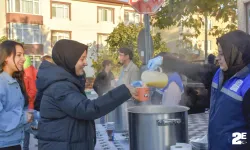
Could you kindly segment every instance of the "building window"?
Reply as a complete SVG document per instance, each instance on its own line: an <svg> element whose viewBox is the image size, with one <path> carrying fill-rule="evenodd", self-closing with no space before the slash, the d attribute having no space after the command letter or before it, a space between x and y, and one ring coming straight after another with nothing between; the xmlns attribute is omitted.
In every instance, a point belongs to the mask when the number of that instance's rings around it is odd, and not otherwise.
<svg viewBox="0 0 250 150"><path fill-rule="evenodd" d="M212 24L212 20L208 19L207 25L207 29L210 30L212 29L213 25ZM202 28L205 29L205 25L203 25ZM205 24L205 20L203 20L204 22Z"/></svg>
<svg viewBox="0 0 250 150"><path fill-rule="evenodd" d="M208 25L207 23L208 29L209 30L211 30L213 26L212 27L212 22L209 18L208 20Z"/></svg>
<svg viewBox="0 0 250 150"><path fill-rule="evenodd" d="M51 6L52 8L51 14L51 18L55 18L70 19L71 21L71 4L69 3L63 3L59 2L61 3L57 2L59 3L52 2Z"/></svg>
<svg viewBox="0 0 250 150"><path fill-rule="evenodd" d="M212 45L210 39L208 42L208 51L211 51L212 49Z"/></svg>
<svg viewBox="0 0 250 150"><path fill-rule="evenodd" d="M51 30L51 41L52 47L53 47L55 43L59 40L64 39L71 39L71 31L57 31L53 30L52 32Z"/></svg>
<svg viewBox="0 0 250 150"><path fill-rule="evenodd" d="M20 40L20 41L25 43L26 44L41 44L42 42L42 36L41 29L40 25L30 24L12 23L10 23L9 37L12 39L15 39Z"/></svg>
<svg viewBox="0 0 250 150"><path fill-rule="evenodd" d="M7 4L8 6L8 12L22 13L33 14L37 15L40 14L40 1L38 0L8 0Z"/></svg>
<svg viewBox="0 0 250 150"><path fill-rule="evenodd" d="M113 22L114 24L114 8L97 7L98 13L97 22Z"/></svg>
<svg viewBox="0 0 250 150"><path fill-rule="evenodd" d="M110 34L98 33L97 36L97 41L98 49L102 49L103 48L106 46L107 46L107 42L106 41L109 35Z"/></svg>
<svg viewBox="0 0 250 150"><path fill-rule="evenodd" d="M210 30L211 30L213 26L212 21L211 19L208 19L207 25L207 29ZM203 24L202 29L205 29L205 18L203 18L203 20L204 26Z"/></svg>
<svg viewBox="0 0 250 150"><path fill-rule="evenodd" d="M210 40L208 40L207 43L208 51L211 51L212 49L212 44ZM202 48L201 48L204 52L205 50L205 41L202 41Z"/></svg>
<svg viewBox="0 0 250 150"><path fill-rule="evenodd" d="M31 59L32 65L36 68L38 69L39 65L40 67L41 61L41 57L43 56L39 55L29 55L29 56Z"/></svg>
<svg viewBox="0 0 250 150"><path fill-rule="evenodd" d="M133 23L131 24L136 24L140 23L140 15L137 13L133 11L126 11L125 9L124 16L124 23L126 24L128 24Z"/></svg>

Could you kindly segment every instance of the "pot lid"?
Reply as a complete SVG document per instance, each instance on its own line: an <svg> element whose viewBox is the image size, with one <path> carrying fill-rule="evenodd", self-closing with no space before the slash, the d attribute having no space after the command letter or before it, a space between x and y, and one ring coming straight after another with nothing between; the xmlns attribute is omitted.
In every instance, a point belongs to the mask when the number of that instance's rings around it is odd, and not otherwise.
<svg viewBox="0 0 250 150"><path fill-rule="evenodd" d="M137 106L129 108L128 107L128 111L129 113L133 113L150 114L167 114L174 113L185 112L189 110L189 108L184 106L155 106L149 105L151 106Z"/></svg>

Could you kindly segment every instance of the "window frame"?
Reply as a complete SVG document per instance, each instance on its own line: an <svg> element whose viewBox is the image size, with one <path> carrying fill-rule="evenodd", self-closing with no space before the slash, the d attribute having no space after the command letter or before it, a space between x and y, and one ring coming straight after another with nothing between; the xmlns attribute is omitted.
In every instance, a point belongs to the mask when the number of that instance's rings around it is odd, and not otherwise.
<svg viewBox="0 0 250 150"><path fill-rule="evenodd" d="M31 54L27 56L31 57L30 58L33 66L38 69L39 65L40 67L42 55L33 55ZM36 62L36 60L37 60L37 61Z"/></svg>
<svg viewBox="0 0 250 150"><path fill-rule="evenodd" d="M211 51L212 51L212 41L208 39L207 42L207 47L208 49L206 50ZM202 40L202 50L205 51L205 40Z"/></svg>
<svg viewBox="0 0 250 150"><path fill-rule="evenodd" d="M51 30L51 47L53 47L54 46L52 41L53 33L57 32L60 33L68 33L69 34L69 38L71 41L72 37L72 31L62 30Z"/></svg>
<svg viewBox="0 0 250 150"><path fill-rule="evenodd" d="M208 40L208 51L212 51L212 41L210 40Z"/></svg>
<svg viewBox="0 0 250 150"><path fill-rule="evenodd" d="M213 27L213 22L211 18L208 18L207 22L208 20L207 25L207 30L210 31ZM202 29L205 30L205 25L206 24L202 25ZM203 22L205 23L205 18L203 18Z"/></svg>
<svg viewBox="0 0 250 150"><path fill-rule="evenodd" d="M208 25L207 23L208 28L207 26L208 31L212 29L213 27L212 20L210 19L208 19Z"/></svg>
<svg viewBox="0 0 250 150"><path fill-rule="evenodd" d="M100 48L100 45L98 44L101 44L99 40L99 36L109 36L111 34L107 33L97 33L97 50L101 49Z"/></svg>
<svg viewBox="0 0 250 150"><path fill-rule="evenodd" d="M97 6L97 23L105 22L110 23L116 24L115 23L115 8L109 7L107 7ZM111 10L111 22L106 21L102 21L99 19L101 19L99 15L99 10L101 9L106 9Z"/></svg>
<svg viewBox="0 0 250 150"><path fill-rule="evenodd" d="M19 40L25 44L41 44L43 43L42 33L42 29L41 25L33 24L17 23L9 23L8 26L9 29L8 36L9 37L12 39L16 39L14 36L13 35L17 36L17 33L14 33L15 30L20 29L22 30L22 35L21 36L22 39L17 39L18 40ZM33 40L31 43L27 42L29 43L25 43L25 41L23 39L25 39L24 35L24 31L23 30L26 30L24 29L29 30L31 29L33 32L34 34L34 31L39 31L39 38L40 36L39 42L33 42L35 41L35 37L37 36L34 35L32 36ZM24 27L24 25L33 26L31 27L36 26L40 27L38 29L32 28L27 27L29 28ZM21 25L21 28L19 28L13 27L16 25Z"/></svg>
<svg viewBox="0 0 250 150"><path fill-rule="evenodd" d="M19 12L17 11L16 10L16 0L6 0L7 12L8 13L15 13L26 14L37 15L41 15L41 0L25 0L28 1L32 1L32 13L29 13L23 12L22 1L24 0L18 0L20 4ZM38 14L34 13L35 12L34 9L35 11L34 6L35 6L34 3L38 3Z"/></svg>
<svg viewBox="0 0 250 150"><path fill-rule="evenodd" d="M124 9L124 20L123 20L125 24L130 22L125 22L125 14L126 12L130 13L134 13L135 15L136 18L136 15L139 15L139 22L137 23L134 21L134 24L139 24L142 22L142 19L140 14L135 11L127 9ZM134 19L135 19L135 18L134 17ZM129 21L129 20L128 19L128 21Z"/></svg>
<svg viewBox="0 0 250 150"><path fill-rule="evenodd" d="M50 19L69 19L71 22L72 17L71 19L71 3L65 2L54 1L50 1ZM68 5L69 9L69 15L68 13L69 18L63 18L53 17L52 14L53 4L64 5Z"/></svg>

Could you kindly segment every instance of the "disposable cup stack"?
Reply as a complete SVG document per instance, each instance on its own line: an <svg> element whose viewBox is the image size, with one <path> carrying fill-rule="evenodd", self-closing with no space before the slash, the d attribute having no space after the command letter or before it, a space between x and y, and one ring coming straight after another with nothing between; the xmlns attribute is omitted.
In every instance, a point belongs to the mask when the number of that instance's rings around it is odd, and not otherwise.
<svg viewBox="0 0 250 150"><path fill-rule="evenodd" d="M194 138L190 139L190 143L192 146L193 150L208 150L208 144L207 135L206 135L201 138Z"/></svg>

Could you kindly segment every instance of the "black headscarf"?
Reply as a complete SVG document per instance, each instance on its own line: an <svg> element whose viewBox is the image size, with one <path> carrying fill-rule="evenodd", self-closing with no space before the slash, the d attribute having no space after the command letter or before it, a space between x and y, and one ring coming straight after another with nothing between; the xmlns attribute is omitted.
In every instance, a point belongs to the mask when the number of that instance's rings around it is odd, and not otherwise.
<svg viewBox="0 0 250 150"><path fill-rule="evenodd" d="M221 46L226 63L227 63L228 69L227 71L224 71L224 81L228 79L234 75L243 68L250 63L250 35L242 31L238 30L236 30L228 33L217 39L217 44L218 42Z"/></svg>
<svg viewBox="0 0 250 150"><path fill-rule="evenodd" d="M85 51L87 51L88 47L87 45L80 43L76 41L63 39L55 43L55 44L52 51L52 57L54 62L59 66L63 68L68 72L75 76L76 76L75 67L76 64L79 59L84 52Z"/></svg>

